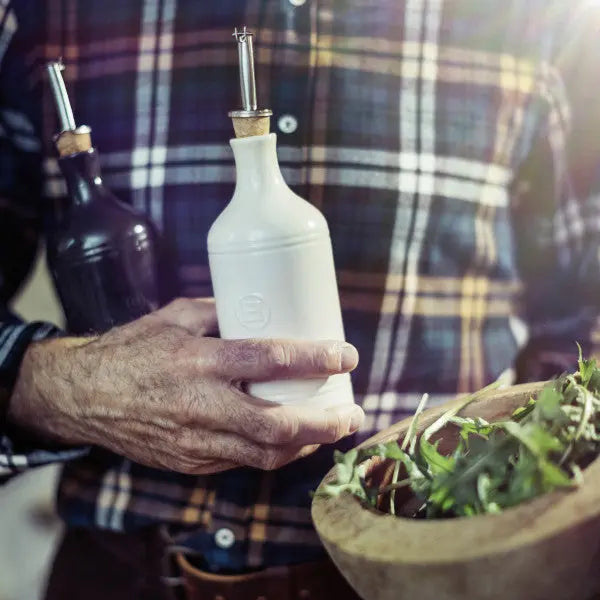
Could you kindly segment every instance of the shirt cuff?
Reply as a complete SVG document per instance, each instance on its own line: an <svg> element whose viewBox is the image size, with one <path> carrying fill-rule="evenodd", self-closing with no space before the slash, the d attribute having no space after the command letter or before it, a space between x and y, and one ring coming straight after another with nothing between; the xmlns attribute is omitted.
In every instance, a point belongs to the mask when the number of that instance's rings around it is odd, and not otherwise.
<svg viewBox="0 0 600 600"><path fill-rule="evenodd" d="M18 434L11 433L0 436L0 483L3 483L13 476L28 469L55 463L61 463L83 457L89 452L89 448L85 447L71 448L61 448L51 447L45 448L35 447L39 444L30 444L19 439Z"/></svg>
<svg viewBox="0 0 600 600"><path fill-rule="evenodd" d="M27 469L57 462L64 462L86 455L89 451L88 447L67 448L33 439L26 433L7 425L5 418L8 402L5 401L0 417L0 483L11 476ZM26 323L0 322L0 388L8 398L17 378L23 357L29 345L33 342L62 335L62 331L50 323L38 322Z"/></svg>

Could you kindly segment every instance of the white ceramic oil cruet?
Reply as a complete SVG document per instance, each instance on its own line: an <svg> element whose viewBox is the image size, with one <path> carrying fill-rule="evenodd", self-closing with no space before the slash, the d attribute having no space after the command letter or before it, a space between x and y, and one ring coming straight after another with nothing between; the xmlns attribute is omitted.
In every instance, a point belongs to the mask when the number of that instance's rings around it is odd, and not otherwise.
<svg viewBox="0 0 600 600"><path fill-rule="evenodd" d="M231 111L236 137L230 143L234 153L236 169L236 186L232 199L213 224L208 235L209 264L216 303L220 333L224 339L279 338L310 340L345 340L330 237L326 220L319 210L293 192L286 184L280 171L276 151L276 135L269 132L271 110L257 110L252 41L252 34L245 29L233 33L237 41L240 61L240 79L243 110ZM298 402L316 403L322 406L354 402L350 374L338 374L324 379L294 380L254 383L249 386L250 393L264 399L283 403Z"/></svg>

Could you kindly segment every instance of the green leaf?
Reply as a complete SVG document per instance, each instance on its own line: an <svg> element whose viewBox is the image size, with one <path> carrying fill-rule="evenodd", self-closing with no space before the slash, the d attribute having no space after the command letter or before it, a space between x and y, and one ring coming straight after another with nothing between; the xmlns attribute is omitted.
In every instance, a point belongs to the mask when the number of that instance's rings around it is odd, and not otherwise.
<svg viewBox="0 0 600 600"><path fill-rule="evenodd" d="M554 487L575 487L576 484L564 471L554 464L546 460L540 460L539 465L543 478L544 485L549 488L548 491Z"/></svg>
<svg viewBox="0 0 600 600"><path fill-rule="evenodd" d="M465 398L453 408L447 411L439 417L436 421L426 428L422 435L428 440L431 436L442 428L447 424L463 409L468 405L479 398L481 395L490 390L496 389L501 386L501 381L495 381L478 391L470 395Z"/></svg>
<svg viewBox="0 0 600 600"><path fill-rule="evenodd" d="M590 378L588 384L587 388L597 396L600 392L600 368L596 368Z"/></svg>
<svg viewBox="0 0 600 600"><path fill-rule="evenodd" d="M584 429L589 422L592 416L594 409L593 397L591 393L586 389L584 389L582 403L583 401L583 409L580 417L580 421L577 427L574 438L577 440L580 438Z"/></svg>
<svg viewBox="0 0 600 600"><path fill-rule="evenodd" d="M335 484L326 484L319 488L314 495L318 497L337 497L343 492L348 492L363 500L367 500L369 499L363 487L360 483L356 482L357 483L339 485Z"/></svg>
<svg viewBox="0 0 600 600"><path fill-rule="evenodd" d="M528 402L525 406L517 408L512 414L512 419L515 421L520 421L522 420L533 411L536 405L536 399L530 398Z"/></svg>
<svg viewBox="0 0 600 600"><path fill-rule="evenodd" d="M489 475L485 471L478 476L477 481L477 492L480 500L484 507L489 505L489 497L491 482Z"/></svg>
<svg viewBox="0 0 600 600"><path fill-rule="evenodd" d="M334 460L337 465L337 484L345 484L349 483L353 480L357 462L358 452L356 449L352 449L344 454L336 450L334 453Z"/></svg>
<svg viewBox="0 0 600 600"><path fill-rule="evenodd" d="M540 475L538 462L536 457L525 449L522 449L519 453L518 457L513 466L510 478L508 479L505 492L500 496L499 501L501 505L506 507L515 505L535 497L543 492L542 482Z"/></svg>
<svg viewBox="0 0 600 600"><path fill-rule="evenodd" d="M535 455L541 457L545 457L550 452L559 452L564 450L564 444L558 439L547 431L540 425L536 423L531 423L521 424L511 421L502 422L502 428L508 433L516 438Z"/></svg>
<svg viewBox="0 0 600 600"><path fill-rule="evenodd" d="M545 430L539 425L535 423L529 423L522 425L512 422L506 422L504 425L505 430L519 440L535 457L542 477L544 488L553 487L569 487L573 486L573 482L569 476L557 466L548 460L548 455L552 452L556 452L564 450L564 445L555 437Z"/></svg>
<svg viewBox="0 0 600 600"><path fill-rule="evenodd" d="M405 452L407 448L410 448L410 452L413 452L416 438L416 433L419 417L422 411L424 410L429 397L428 393L423 395L415 413L412 419L407 432L401 446L401 450Z"/></svg>
<svg viewBox="0 0 600 600"><path fill-rule="evenodd" d="M542 389L537 399L537 408L539 411L542 418L549 420L554 420L561 419L563 415L561 408L563 397L561 393L552 386L547 386Z"/></svg>
<svg viewBox="0 0 600 600"><path fill-rule="evenodd" d="M397 441L391 441L384 445L384 457L386 458L398 460L402 459L405 455L405 452L402 451Z"/></svg>
<svg viewBox="0 0 600 600"><path fill-rule="evenodd" d="M429 442L422 436L421 436L419 444L420 455L424 460L428 467L428 471L434 475L441 473L449 473L453 470L455 462L453 458L445 456L439 453L437 449L439 443L439 439L434 445Z"/></svg>
<svg viewBox="0 0 600 600"><path fill-rule="evenodd" d="M346 491L366 501L371 501L372 497L365 490L361 477L361 469L357 459L359 454L356 449L352 449L344 454L336 450L334 453L334 460L337 466L336 471L336 480L330 484L325 484L318 489L315 496L330 496L335 497Z"/></svg>
<svg viewBox="0 0 600 600"><path fill-rule="evenodd" d="M597 370L597 364L594 358L586 360L582 358L582 349L578 342L577 345L579 352L578 365L579 369L579 373L581 380L582 385L587 388L588 385L592 377Z"/></svg>
<svg viewBox="0 0 600 600"><path fill-rule="evenodd" d="M512 444L506 438L495 433L488 441L482 438L474 438L471 442L469 453L456 459L455 467L451 473L445 473L434 477L431 483L431 494L428 501L438 506L441 511L445 510L447 499L452 499L454 505L453 509L459 514L463 514L462 507L468 505L476 512L482 511L477 490L477 482L481 473L488 473L491 480L496 481L503 478L508 468L507 456Z"/></svg>

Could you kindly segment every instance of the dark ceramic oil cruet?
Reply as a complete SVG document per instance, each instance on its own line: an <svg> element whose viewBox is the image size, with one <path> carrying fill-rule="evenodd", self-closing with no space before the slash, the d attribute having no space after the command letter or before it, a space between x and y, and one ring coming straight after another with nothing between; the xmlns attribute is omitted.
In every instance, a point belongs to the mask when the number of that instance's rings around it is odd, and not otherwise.
<svg viewBox="0 0 600 600"><path fill-rule="evenodd" d="M160 302L158 279L158 240L155 229L148 219L117 199L102 183L98 152L92 145L90 128L86 126L76 127L61 72L64 68L60 61L46 64L61 123L62 130L55 138L60 168L67 184L68 200L60 219L55 220L47 239L47 260L66 318L68 331L73 334L101 333L112 327L135 319L157 308Z"/></svg>

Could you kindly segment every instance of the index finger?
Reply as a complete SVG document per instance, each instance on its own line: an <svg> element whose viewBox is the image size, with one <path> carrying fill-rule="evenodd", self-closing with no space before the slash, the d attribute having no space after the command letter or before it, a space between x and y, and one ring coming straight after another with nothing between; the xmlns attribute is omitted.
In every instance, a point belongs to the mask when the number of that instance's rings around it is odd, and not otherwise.
<svg viewBox="0 0 600 600"><path fill-rule="evenodd" d="M318 341L263 339L250 339L246 340L220 340L216 355L215 369L220 376L231 381L264 381L280 379L321 377L348 372L355 368L358 362L358 352L352 345L342 341L325 340Z"/></svg>

